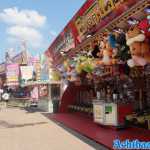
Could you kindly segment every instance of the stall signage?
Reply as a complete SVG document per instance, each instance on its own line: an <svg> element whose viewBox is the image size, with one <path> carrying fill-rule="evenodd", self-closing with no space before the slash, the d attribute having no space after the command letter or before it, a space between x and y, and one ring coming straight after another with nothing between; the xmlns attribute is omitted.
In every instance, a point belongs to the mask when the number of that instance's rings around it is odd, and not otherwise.
<svg viewBox="0 0 150 150"><path fill-rule="evenodd" d="M94 28L106 17L116 8L120 8L118 6L122 3L124 3L124 0L123 1L119 0L98 0L96 1L88 8L87 9L81 16L77 16L74 22L75 25L78 32L78 38L80 42L85 38L86 33L90 32L93 28Z"/></svg>
<svg viewBox="0 0 150 150"><path fill-rule="evenodd" d="M39 57L35 56L37 57L30 57L28 63L29 66L33 66L34 69L36 74L36 80L40 80L41 66L40 60Z"/></svg>
<svg viewBox="0 0 150 150"><path fill-rule="evenodd" d="M115 7L115 0L114 1L112 0L98 0L100 8L101 14L103 17L104 17L110 13Z"/></svg>
<svg viewBox="0 0 150 150"><path fill-rule="evenodd" d="M100 22L101 16L99 7L98 3L95 3L93 4L86 10L82 16L78 16L75 21L75 25L78 31L79 37L78 36L78 40L80 36L81 37L80 41L82 39L84 34L88 32L89 30L95 26Z"/></svg>
<svg viewBox="0 0 150 150"><path fill-rule="evenodd" d="M33 66L20 66L21 74L21 78L23 82L27 82L28 80L32 80L33 78Z"/></svg>
<svg viewBox="0 0 150 150"><path fill-rule="evenodd" d="M40 61L39 58L40 57L31 57L30 56L28 64L29 63L30 65L34 65L36 63Z"/></svg>
<svg viewBox="0 0 150 150"><path fill-rule="evenodd" d="M7 85L14 84L18 84L19 82L19 77L18 79L19 75L19 65L17 64L8 64L6 67L6 73L7 81Z"/></svg>
<svg viewBox="0 0 150 150"><path fill-rule="evenodd" d="M93 5L86 11L84 15L85 21L85 22L87 25L87 29L89 30L99 23L101 18L101 16L98 4L97 3L93 3L95 4Z"/></svg>

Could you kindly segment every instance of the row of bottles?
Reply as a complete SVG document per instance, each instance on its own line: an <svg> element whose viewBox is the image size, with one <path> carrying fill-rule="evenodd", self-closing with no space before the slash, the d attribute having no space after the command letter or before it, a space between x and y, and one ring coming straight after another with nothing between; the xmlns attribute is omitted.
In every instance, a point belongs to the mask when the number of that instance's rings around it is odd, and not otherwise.
<svg viewBox="0 0 150 150"><path fill-rule="evenodd" d="M92 107L92 103L94 92L93 94L93 90L86 90L82 91L78 92L78 93L76 97L76 105L83 106Z"/></svg>
<svg viewBox="0 0 150 150"><path fill-rule="evenodd" d="M98 84L95 90L96 90L97 99L100 100L107 102L123 103L127 103L132 100L134 99L134 95L133 84L131 80L127 79L127 78L123 80L117 77L116 77L111 80L107 81L103 81L103 83L99 83L99 86Z"/></svg>

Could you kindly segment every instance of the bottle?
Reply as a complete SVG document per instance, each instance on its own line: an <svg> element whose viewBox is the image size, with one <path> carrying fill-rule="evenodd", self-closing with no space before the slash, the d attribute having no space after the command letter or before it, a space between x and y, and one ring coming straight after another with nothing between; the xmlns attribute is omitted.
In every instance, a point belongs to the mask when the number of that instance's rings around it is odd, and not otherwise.
<svg viewBox="0 0 150 150"><path fill-rule="evenodd" d="M107 93L106 98L107 96L107 102L111 102L112 101L111 98L111 90L110 86L107 86Z"/></svg>
<svg viewBox="0 0 150 150"><path fill-rule="evenodd" d="M98 90L97 92L97 100L100 100L101 96L100 92Z"/></svg>
<svg viewBox="0 0 150 150"><path fill-rule="evenodd" d="M117 102L117 101L119 97L119 93L117 89L118 88L114 88L113 93L113 101L116 102Z"/></svg>

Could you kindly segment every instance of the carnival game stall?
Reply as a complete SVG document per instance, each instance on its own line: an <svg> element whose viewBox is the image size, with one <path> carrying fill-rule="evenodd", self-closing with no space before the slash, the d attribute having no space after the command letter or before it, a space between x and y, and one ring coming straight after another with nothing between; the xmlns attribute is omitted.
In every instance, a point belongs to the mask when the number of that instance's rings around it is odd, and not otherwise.
<svg viewBox="0 0 150 150"><path fill-rule="evenodd" d="M76 89L70 101L71 95L67 103L67 97L62 99L62 104L60 108L60 112L72 111L79 112L83 112L91 115L94 111L94 117L102 118L103 122L98 123L105 125L120 126L125 125L125 119L130 120L133 112L143 112L148 105L148 91L146 91L146 87L145 83L147 80L147 75L145 77L145 72L148 74L150 52L149 51L149 5L147 1L141 1L129 9L127 12L121 14L116 18L101 28L94 36L87 39L80 46L80 50L77 46L77 52L73 54L70 50L66 55L69 56L65 58L63 65L59 66L58 68L62 74L62 77L71 82L74 83L74 87L71 89ZM110 15L106 16L110 19ZM103 114L103 116L99 116L99 114ZM97 123L97 118L94 118ZM113 120L110 118L117 118ZM66 101L66 105L63 101ZM113 14L116 10L111 13Z"/></svg>
<svg viewBox="0 0 150 150"><path fill-rule="evenodd" d="M49 57L51 56L55 60L60 59L53 64L61 73L63 81L66 83L67 87L62 96L59 110L60 116L54 116L55 119L71 127L105 145L112 149L112 140L110 144L107 140L108 136L115 138L117 134L121 139L128 138L135 139L134 132L143 131L135 137L150 141L149 133L150 125L150 96L149 92L150 58L150 0L145 0L108 1L106 3L102 0L93 1L87 1L65 28L64 33L67 27L75 30L69 26L75 22L76 31L78 35L74 33L75 46L68 50L65 46L59 47L59 42L54 41L46 53ZM124 128L123 135L121 131L113 131L109 129L110 135L105 136L107 132L105 127L110 127L114 129ZM88 125L89 131L84 124L84 120ZM97 131L101 130L101 135L97 135ZM99 128L93 124L100 124ZM148 129L146 131L138 128ZM130 127L129 129L125 127Z"/></svg>

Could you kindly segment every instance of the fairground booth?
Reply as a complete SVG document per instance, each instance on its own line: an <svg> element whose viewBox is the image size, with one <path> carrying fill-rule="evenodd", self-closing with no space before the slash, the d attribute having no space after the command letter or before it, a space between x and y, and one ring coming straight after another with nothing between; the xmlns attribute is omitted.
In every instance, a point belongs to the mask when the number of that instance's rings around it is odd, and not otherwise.
<svg viewBox="0 0 150 150"><path fill-rule="evenodd" d="M0 81L1 79L0 88L3 89L4 94L5 92L9 92L11 95L11 99L21 98L24 97L28 97L28 90L25 88L21 88L20 85L20 66L25 65L27 65L27 58L26 53L27 52L23 51L18 54L12 57L9 56L8 52L6 52L5 57L5 63L4 61L1 65L0 63Z"/></svg>
<svg viewBox="0 0 150 150"><path fill-rule="evenodd" d="M118 139L123 140L128 139L133 140L137 139L143 141L150 141L150 58L150 0L87 0L50 46L48 50L44 53L50 58L52 58L53 65L61 74L65 87L65 89L60 102L59 113L51 115L50 117L58 121L88 137L109 148L109 149L113 149L113 140Z"/></svg>

